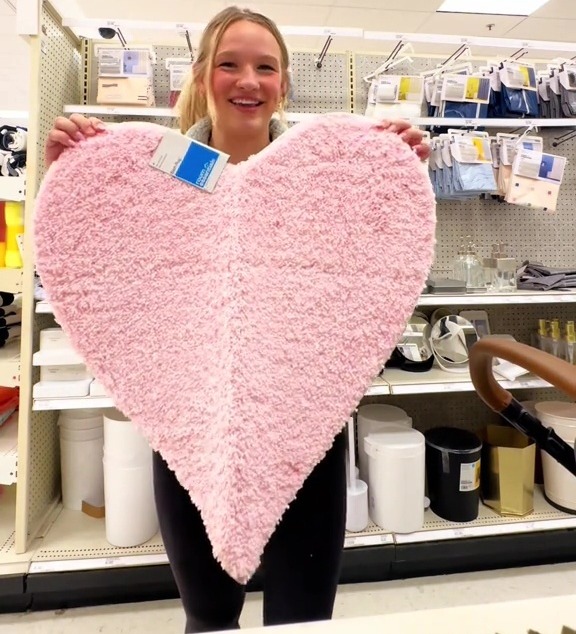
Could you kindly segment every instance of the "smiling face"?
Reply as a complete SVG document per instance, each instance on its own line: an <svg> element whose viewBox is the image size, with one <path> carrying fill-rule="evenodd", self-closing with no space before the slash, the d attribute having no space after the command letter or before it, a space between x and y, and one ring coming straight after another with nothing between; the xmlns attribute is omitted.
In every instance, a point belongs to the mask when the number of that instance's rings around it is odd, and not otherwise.
<svg viewBox="0 0 576 634"><path fill-rule="evenodd" d="M286 86L280 46L274 35L262 25L246 20L239 20L230 25L223 34L214 55L211 88L213 103L218 127L227 135L241 136L252 135L256 136L266 133L271 118L285 94Z"/></svg>

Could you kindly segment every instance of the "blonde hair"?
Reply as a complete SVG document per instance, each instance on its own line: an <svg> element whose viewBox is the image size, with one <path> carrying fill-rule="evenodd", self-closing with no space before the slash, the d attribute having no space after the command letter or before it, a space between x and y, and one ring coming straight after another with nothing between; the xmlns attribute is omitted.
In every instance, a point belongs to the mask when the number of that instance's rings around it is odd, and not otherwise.
<svg viewBox="0 0 576 634"><path fill-rule="evenodd" d="M210 82L206 82L204 91L198 89L205 77L210 77L213 71L214 57L224 33L228 27L236 22L244 20L263 26L274 36L279 45L281 53L281 76L286 88L281 102L278 107L281 117L286 106L290 83L289 70L289 53L284 39L275 23L270 19L260 13L230 5L213 17L204 30L200 40L197 56L176 104L176 110L179 117L179 125L181 133L186 133L196 122L208 116L214 123L216 116Z"/></svg>

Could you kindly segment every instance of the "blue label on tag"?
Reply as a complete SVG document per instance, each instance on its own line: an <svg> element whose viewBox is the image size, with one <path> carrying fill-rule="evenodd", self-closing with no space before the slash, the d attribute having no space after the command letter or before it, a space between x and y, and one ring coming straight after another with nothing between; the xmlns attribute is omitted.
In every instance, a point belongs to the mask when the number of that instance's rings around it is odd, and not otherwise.
<svg viewBox="0 0 576 634"><path fill-rule="evenodd" d="M201 188L205 186L208 179L218 160L220 154L210 148L194 143L192 143L183 158L174 175L178 178Z"/></svg>

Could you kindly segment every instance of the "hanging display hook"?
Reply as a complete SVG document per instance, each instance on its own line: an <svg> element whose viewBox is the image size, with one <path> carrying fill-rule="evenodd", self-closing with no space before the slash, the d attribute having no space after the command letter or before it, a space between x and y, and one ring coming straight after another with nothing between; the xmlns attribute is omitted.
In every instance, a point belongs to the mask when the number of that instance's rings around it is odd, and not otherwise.
<svg viewBox="0 0 576 634"><path fill-rule="evenodd" d="M572 130L558 137L555 137L554 141L552 142L552 146L554 147L558 147L566 142L571 140L576 137L576 130Z"/></svg>
<svg viewBox="0 0 576 634"><path fill-rule="evenodd" d="M191 62L194 62L194 53L191 41L190 35L188 29L185 29L184 34L187 43L188 49L190 54Z"/></svg>
<svg viewBox="0 0 576 634"><path fill-rule="evenodd" d="M104 39L108 39L106 40L113 39L116 35L120 41L120 42L124 49L128 49L126 40L121 32L120 28L105 27L101 27L98 29L100 36Z"/></svg>
<svg viewBox="0 0 576 634"><path fill-rule="evenodd" d="M333 35L328 35L327 39L318 58L316 60L316 68L321 69L325 58L331 44L333 40Z"/></svg>

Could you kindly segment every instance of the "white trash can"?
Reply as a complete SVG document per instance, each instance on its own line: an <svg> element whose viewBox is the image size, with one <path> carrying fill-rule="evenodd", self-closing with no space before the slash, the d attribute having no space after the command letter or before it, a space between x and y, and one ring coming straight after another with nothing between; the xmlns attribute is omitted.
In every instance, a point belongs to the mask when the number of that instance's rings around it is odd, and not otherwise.
<svg viewBox="0 0 576 634"><path fill-rule="evenodd" d="M102 461L103 457L103 416L98 410L63 410L59 416L58 421L60 441L62 502L65 509L81 511L83 501L98 505L104 502L104 478Z"/></svg>
<svg viewBox="0 0 576 634"><path fill-rule="evenodd" d="M398 407L384 404L363 405L358 409L357 420L358 454L358 461L361 480L368 482L368 459L364 445L364 440L369 434L381 432L387 425L394 424L402 424L412 428L412 420L405 411Z"/></svg>
<svg viewBox="0 0 576 634"><path fill-rule="evenodd" d="M576 513L576 476L572 475L569 471L555 460L546 451L541 451L545 495L552 504L567 512ZM576 438L576 404L567 402L551 401L549 402L540 402L535 405L536 415L545 427L551 428L566 442L573 448Z"/></svg>
<svg viewBox="0 0 576 634"><path fill-rule="evenodd" d="M404 425L391 425L377 434L369 434L364 441L365 449L369 459L368 476L369 500L369 509L371 520L383 529L398 533L411 533L421 529L424 522L425 470L425 438L422 433Z"/></svg>

